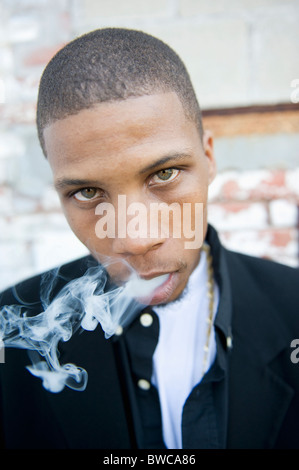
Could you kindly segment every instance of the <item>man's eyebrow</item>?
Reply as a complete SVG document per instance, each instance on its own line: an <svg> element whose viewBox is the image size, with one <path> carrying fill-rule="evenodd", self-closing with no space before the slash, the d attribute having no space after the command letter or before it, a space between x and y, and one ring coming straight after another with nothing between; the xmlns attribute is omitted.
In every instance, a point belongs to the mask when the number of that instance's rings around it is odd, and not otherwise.
<svg viewBox="0 0 299 470"><path fill-rule="evenodd" d="M157 168L165 164L166 163L173 162L177 162L188 159L192 158L192 155L189 153L182 152L180 153L175 153L165 156L142 169L142 170L138 173L143 174L156 169Z"/></svg>
<svg viewBox="0 0 299 470"><path fill-rule="evenodd" d="M93 180L82 179L66 178L59 178L54 184L56 190L62 190L66 189L70 187L89 187L98 186L100 182Z"/></svg>
<svg viewBox="0 0 299 470"><path fill-rule="evenodd" d="M61 191L66 189L70 187L96 187L101 186L100 182L96 180L85 179L69 178L62 178L64 177L58 179L54 184L56 190ZM164 164L170 162L176 162L188 159L188 158L192 158L191 154L182 152L183 153L174 153L163 157L147 166L141 170L140 170L139 174L143 174L162 166Z"/></svg>

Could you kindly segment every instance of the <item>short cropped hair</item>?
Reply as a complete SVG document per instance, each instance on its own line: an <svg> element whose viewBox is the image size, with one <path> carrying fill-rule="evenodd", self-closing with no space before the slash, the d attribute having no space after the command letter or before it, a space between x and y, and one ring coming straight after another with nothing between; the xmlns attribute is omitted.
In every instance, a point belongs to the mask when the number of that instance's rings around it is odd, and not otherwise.
<svg viewBox="0 0 299 470"><path fill-rule="evenodd" d="M43 152L46 156L45 144L43 134L45 128L56 121L90 108L102 102L123 100L133 97L173 91L178 95L187 118L193 120L197 127L201 138L203 133L200 108L187 70L181 59L170 47L160 40L144 32L121 28L103 28L83 35L73 40L56 53L45 68L40 81L37 105L37 125L38 135Z"/></svg>

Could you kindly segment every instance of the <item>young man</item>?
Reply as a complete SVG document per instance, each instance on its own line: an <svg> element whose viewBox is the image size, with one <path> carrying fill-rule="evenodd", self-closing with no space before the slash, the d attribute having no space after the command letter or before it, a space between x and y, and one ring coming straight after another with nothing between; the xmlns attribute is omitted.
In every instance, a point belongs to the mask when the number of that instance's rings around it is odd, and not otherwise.
<svg viewBox="0 0 299 470"><path fill-rule="evenodd" d="M222 247L215 231L207 222L207 190L216 173L212 137L202 126L199 106L186 69L176 54L162 42L141 32L119 29L105 29L92 32L71 42L50 61L41 79L37 112L37 126L42 149L52 169L54 182L70 227L90 251L90 256L70 263L53 272L27 280L2 294L2 335L5 346L5 363L1 364L1 422L3 446L9 448L157 448L299 448L299 370L291 344L299 336L298 295L298 271L278 264L230 252ZM107 332L102 312L109 292L123 292L133 271L141 281L132 295L140 307ZM180 235L175 237L175 210L167 220L174 222L168 232L160 214L160 230L153 230L151 212L157 202L163 208L175 208L179 213L176 224L182 223ZM141 237L136 226L126 231L138 207L138 222L145 227ZM111 319L122 308L127 312L131 306L111 305ZM143 291L147 279L152 281L152 289ZM96 275L91 278L84 276L88 268ZM190 247L190 232L196 242Z"/></svg>

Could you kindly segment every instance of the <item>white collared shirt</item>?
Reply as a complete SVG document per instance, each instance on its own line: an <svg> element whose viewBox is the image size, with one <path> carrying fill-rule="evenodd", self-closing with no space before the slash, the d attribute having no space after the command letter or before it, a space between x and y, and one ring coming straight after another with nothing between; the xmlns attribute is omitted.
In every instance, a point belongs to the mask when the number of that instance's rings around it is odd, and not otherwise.
<svg viewBox="0 0 299 470"><path fill-rule="evenodd" d="M208 326L207 321L209 313L209 303L207 295L207 284L208 278L206 253L202 250L199 263L191 275L184 291L178 300L165 305L152 307L159 317L160 330L158 343L153 358L153 368L152 383L157 387L161 405L163 436L166 447L170 449L177 449L182 448L182 438L181 425L183 406L191 391L201 380L203 373L204 347L206 343ZM216 353L216 346L214 328L211 329L207 368L213 363ZM218 306L218 288L215 283L214 294L214 317Z"/></svg>

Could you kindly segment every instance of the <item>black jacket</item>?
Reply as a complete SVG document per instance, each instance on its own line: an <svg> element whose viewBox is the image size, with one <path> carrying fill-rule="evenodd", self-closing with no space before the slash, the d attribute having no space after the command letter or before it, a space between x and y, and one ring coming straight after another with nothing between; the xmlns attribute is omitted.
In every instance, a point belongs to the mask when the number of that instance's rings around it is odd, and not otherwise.
<svg viewBox="0 0 299 470"><path fill-rule="evenodd" d="M299 271L273 262L235 253L222 247L213 228L209 227L208 236L215 262L222 265L222 274L228 282L232 303L232 325L233 347L229 355L229 379L227 409L227 448L299 448L299 363L291 360L292 340L299 338ZM4 448L57 449L61 448L82 449L118 449L133 448L136 444L134 411L129 407L131 390L126 389L123 382L124 368L119 364L117 344L112 338L106 339L99 325L94 331L77 331L70 340L60 345L60 363L76 363L88 371L88 382L86 390L82 392L66 388L58 394L46 391L38 378L32 376L25 367L30 364L27 352L21 349L5 348L5 363L0 365L0 397L1 443ZM33 305L37 314L42 310L39 297L40 287L40 276L36 276L1 294L0 306L17 303L16 295ZM82 276L87 268L93 261L90 256L64 265L60 271L61 276L55 288L57 293L68 280ZM222 282L219 278L220 301L225 302Z"/></svg>

